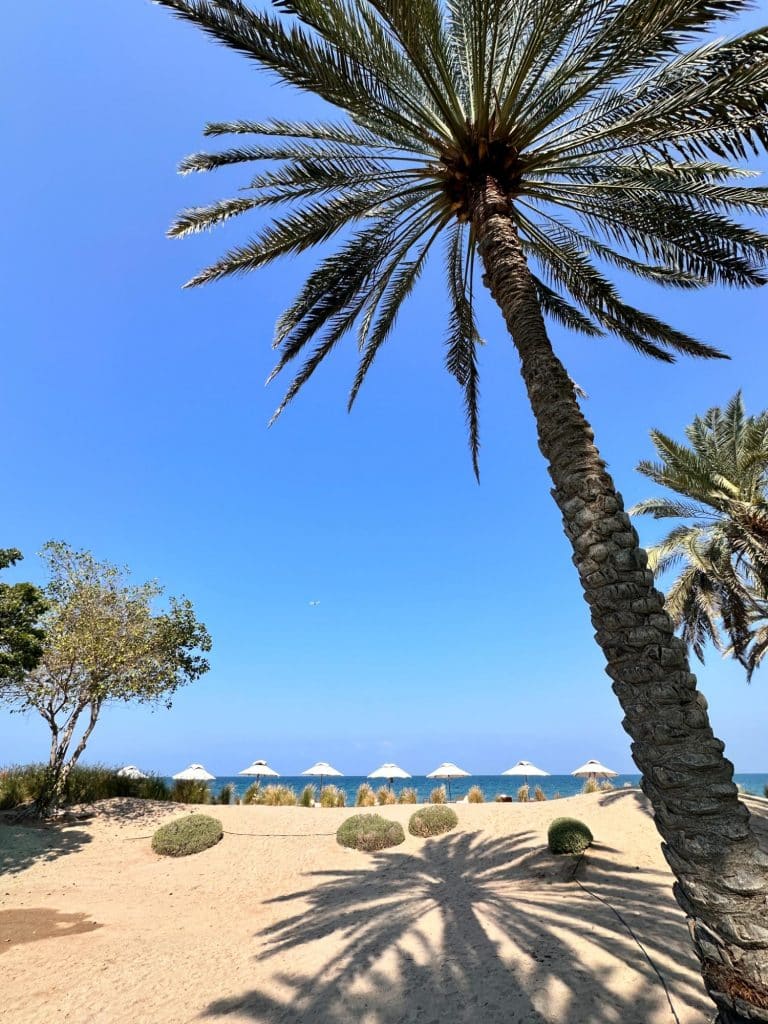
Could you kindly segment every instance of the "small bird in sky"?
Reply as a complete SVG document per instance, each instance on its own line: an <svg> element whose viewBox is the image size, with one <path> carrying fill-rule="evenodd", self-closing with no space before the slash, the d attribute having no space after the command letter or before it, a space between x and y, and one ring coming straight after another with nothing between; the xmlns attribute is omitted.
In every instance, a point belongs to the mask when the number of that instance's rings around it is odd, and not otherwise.
<svg viewBox="0 0 768 1024"><path fill-rule="evenodd" d="M310 601L309 602L309 606L314 607L318 606L320 604L320 600L312 600Z"/></svg>

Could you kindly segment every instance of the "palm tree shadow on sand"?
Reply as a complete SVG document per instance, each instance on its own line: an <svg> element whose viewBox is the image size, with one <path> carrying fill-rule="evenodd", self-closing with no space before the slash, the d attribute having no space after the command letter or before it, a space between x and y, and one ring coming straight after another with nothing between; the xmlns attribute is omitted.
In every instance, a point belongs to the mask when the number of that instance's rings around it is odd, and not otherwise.
<svg viewBox="0 0 768 1024"><path fill-rule="evenodd" d="M619 864L611 848L595 845L578 868L578 879L611 907L589 895L573 880L575 861L555 858L540 847L532 833L498 838L465 832L428 840L417 853L388 850L347 871L312 873L313 886L272 902L294 907L289 915L258 934L260 967L277 961L268 986L210 1004L203 1017L233 1014L265 1024L444 1024L544 1024L554 1018L580 1024L636 1024L704 1020L709 1005L699 981L682 915L671 902L669 875ZM664 976L672 1000L636 942L611 906L624 917ZM632 966L631 975L619 974L622 962Z"/></svg>

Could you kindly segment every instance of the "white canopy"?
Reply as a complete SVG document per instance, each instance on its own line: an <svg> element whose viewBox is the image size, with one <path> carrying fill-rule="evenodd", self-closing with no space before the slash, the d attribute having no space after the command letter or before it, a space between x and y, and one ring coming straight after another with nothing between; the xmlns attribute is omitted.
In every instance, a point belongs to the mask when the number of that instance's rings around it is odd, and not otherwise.
<svg viewBox="0 0 768 1024"><path fill-rule="evenodd" d="M279 774L269 766L265 760L255 760L250 766L238 773L239 775L252 776L268 776L279 777Z"/></svg>
<svg viewBox="0 0 768 1024"><path fill-rule="evenodd" d="M471 776L470 773L460 768L452 762L447 762L442 764L436 769L425 777L430 778L444 778L446 779Z"/></svg>
<svg viewBox="0 0 768 1024"><path fill-rule="evenodd" d="M186 769L172 776L173 780L190 781L213 781L216 777L208 772L202 764L194 763L189 765Z"/></svg>
<svg viewBox="0 0 768 1024"><path fill-rule="evenodd" d="M571 773L574 776L586 776L599 775L607 777L616 777L618 773L606 767L595 759L591 759Z"/></svg>
<svg viewBox="0 0 768 1024"><path fill-rule="evenodd" d="M300 774L304 776L320 776L321 778L325 776L341 777L344 774L334 768L328 762L318 762Z"/></svg>
<svg viewBox="0 0 768 1024"><path fill-rule="evenodd" d="M391 780L395 778L406 779L412 776L395 764L391 763L385 763L373 772L368 775L368 778L383 778Z"/></svg>
<svg viewBox="0 0 768 1024"><path fill-rule="evenodd" d="M502 775L511 776L547 776L551 774L533 765L530 761L520 760L516 764L506 771L502 772Z"/></svg>
<svg viewBox="0 0 768 1024"><path fill-rule="evenodd" d="M133 779L143 779L149 777L137 767L133 765L126 765L117 771L117 775L120 777L125 777Z"/></svg>

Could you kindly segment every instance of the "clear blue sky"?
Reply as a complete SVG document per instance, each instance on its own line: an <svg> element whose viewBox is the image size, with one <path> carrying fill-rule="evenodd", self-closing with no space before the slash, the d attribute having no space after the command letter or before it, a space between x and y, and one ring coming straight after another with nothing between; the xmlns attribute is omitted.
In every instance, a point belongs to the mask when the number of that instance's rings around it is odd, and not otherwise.
<svg viewBox="0 0 768 1024"><path fill-rule="evenodd" d="M458 389L442 368L443 311L438 266L428 275L350 415L343 410L356 359L351 339L273 430L265 429L281 386L266 388L273 323L312 261L298 259L248 278L183 293L179 285L230 243L249 236L255 221L183 242L165 240L164 231L177 209L234 193L244 172L179 178L174 167L184 154L207 146L200 132L206 120L311 114L312 102L273 85L269 77L144 0L125 3L39 1L6 11L2 87L2 291L4 348L0 429L5 490L0 546L20 546L28 557L15 577L40 578L36 551L52 536L82 546L190 597L215 638L211 673L179 696L171 713L117 707L107 712L90 745L88 757L172 771L195 759L224 775L262 756L288 775L321 758L354 775L392 758L418 774L449 758L478 773L496 772L525 757L557 773L595 755L619 770L632 770L629 750L552 499L510 342L494 309L483 308L482 486L472 477ZM671 368L645 360L617 341L552 335L573 377L590 394L584 410L628 503L649 493L633 466L650 453L649 427L679 434L691 417L742 388L751 411L767 405L766 294L722 291L683 297L627 283L626 293L729 352L731 363L682 361ZM715 724L739 770L767 770L768 669L748 688L739 672L713 653L699 675ZM0 764L44 757L47 735L35 719L0 714Z"/></svg>

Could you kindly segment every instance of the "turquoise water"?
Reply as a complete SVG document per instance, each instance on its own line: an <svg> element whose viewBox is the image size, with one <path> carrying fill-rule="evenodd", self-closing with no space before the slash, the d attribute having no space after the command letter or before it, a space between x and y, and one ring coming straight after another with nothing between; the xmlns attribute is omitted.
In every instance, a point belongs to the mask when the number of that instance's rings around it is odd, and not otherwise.
<svg viewBox="0 0 768 1024"><path fill-rule="evenodd" d="M473 785L480 785L487 800L493 800L497 795L505 793L515 797L519 786L524 783L524 778L493 775L480 775L451 781L451 799L461 799ZM583 780L567 775L552 775L547 777L529 778L530 786L540 785L546 796L551 799L557 795L570 796L581 792ZM396 794L404 787L412 787L417 790L419 801L426 802L432 789L442 781L417 776L407 780L395 780L393 787ZM360 783L368 782L377 789L383 780L369 780L362 775L323 780L335 784L345 792L348 806L354 804L355 795ZM744 787L746 791L761 796L768 781L768 773L735 775L735 781ZM250 778L239 776L224 776L211 783L211 789L215 794L224 784L233 783L237 795L241 795L254 780ZM263 784L280 783L292 787L298 795L306 784L313 782L319 787L319 780L301 776L295 777L286 776L262 780ZM639 774L618 775L612 782L616 788L622 788L626 784L637 786L640 780Z"/></svg>

